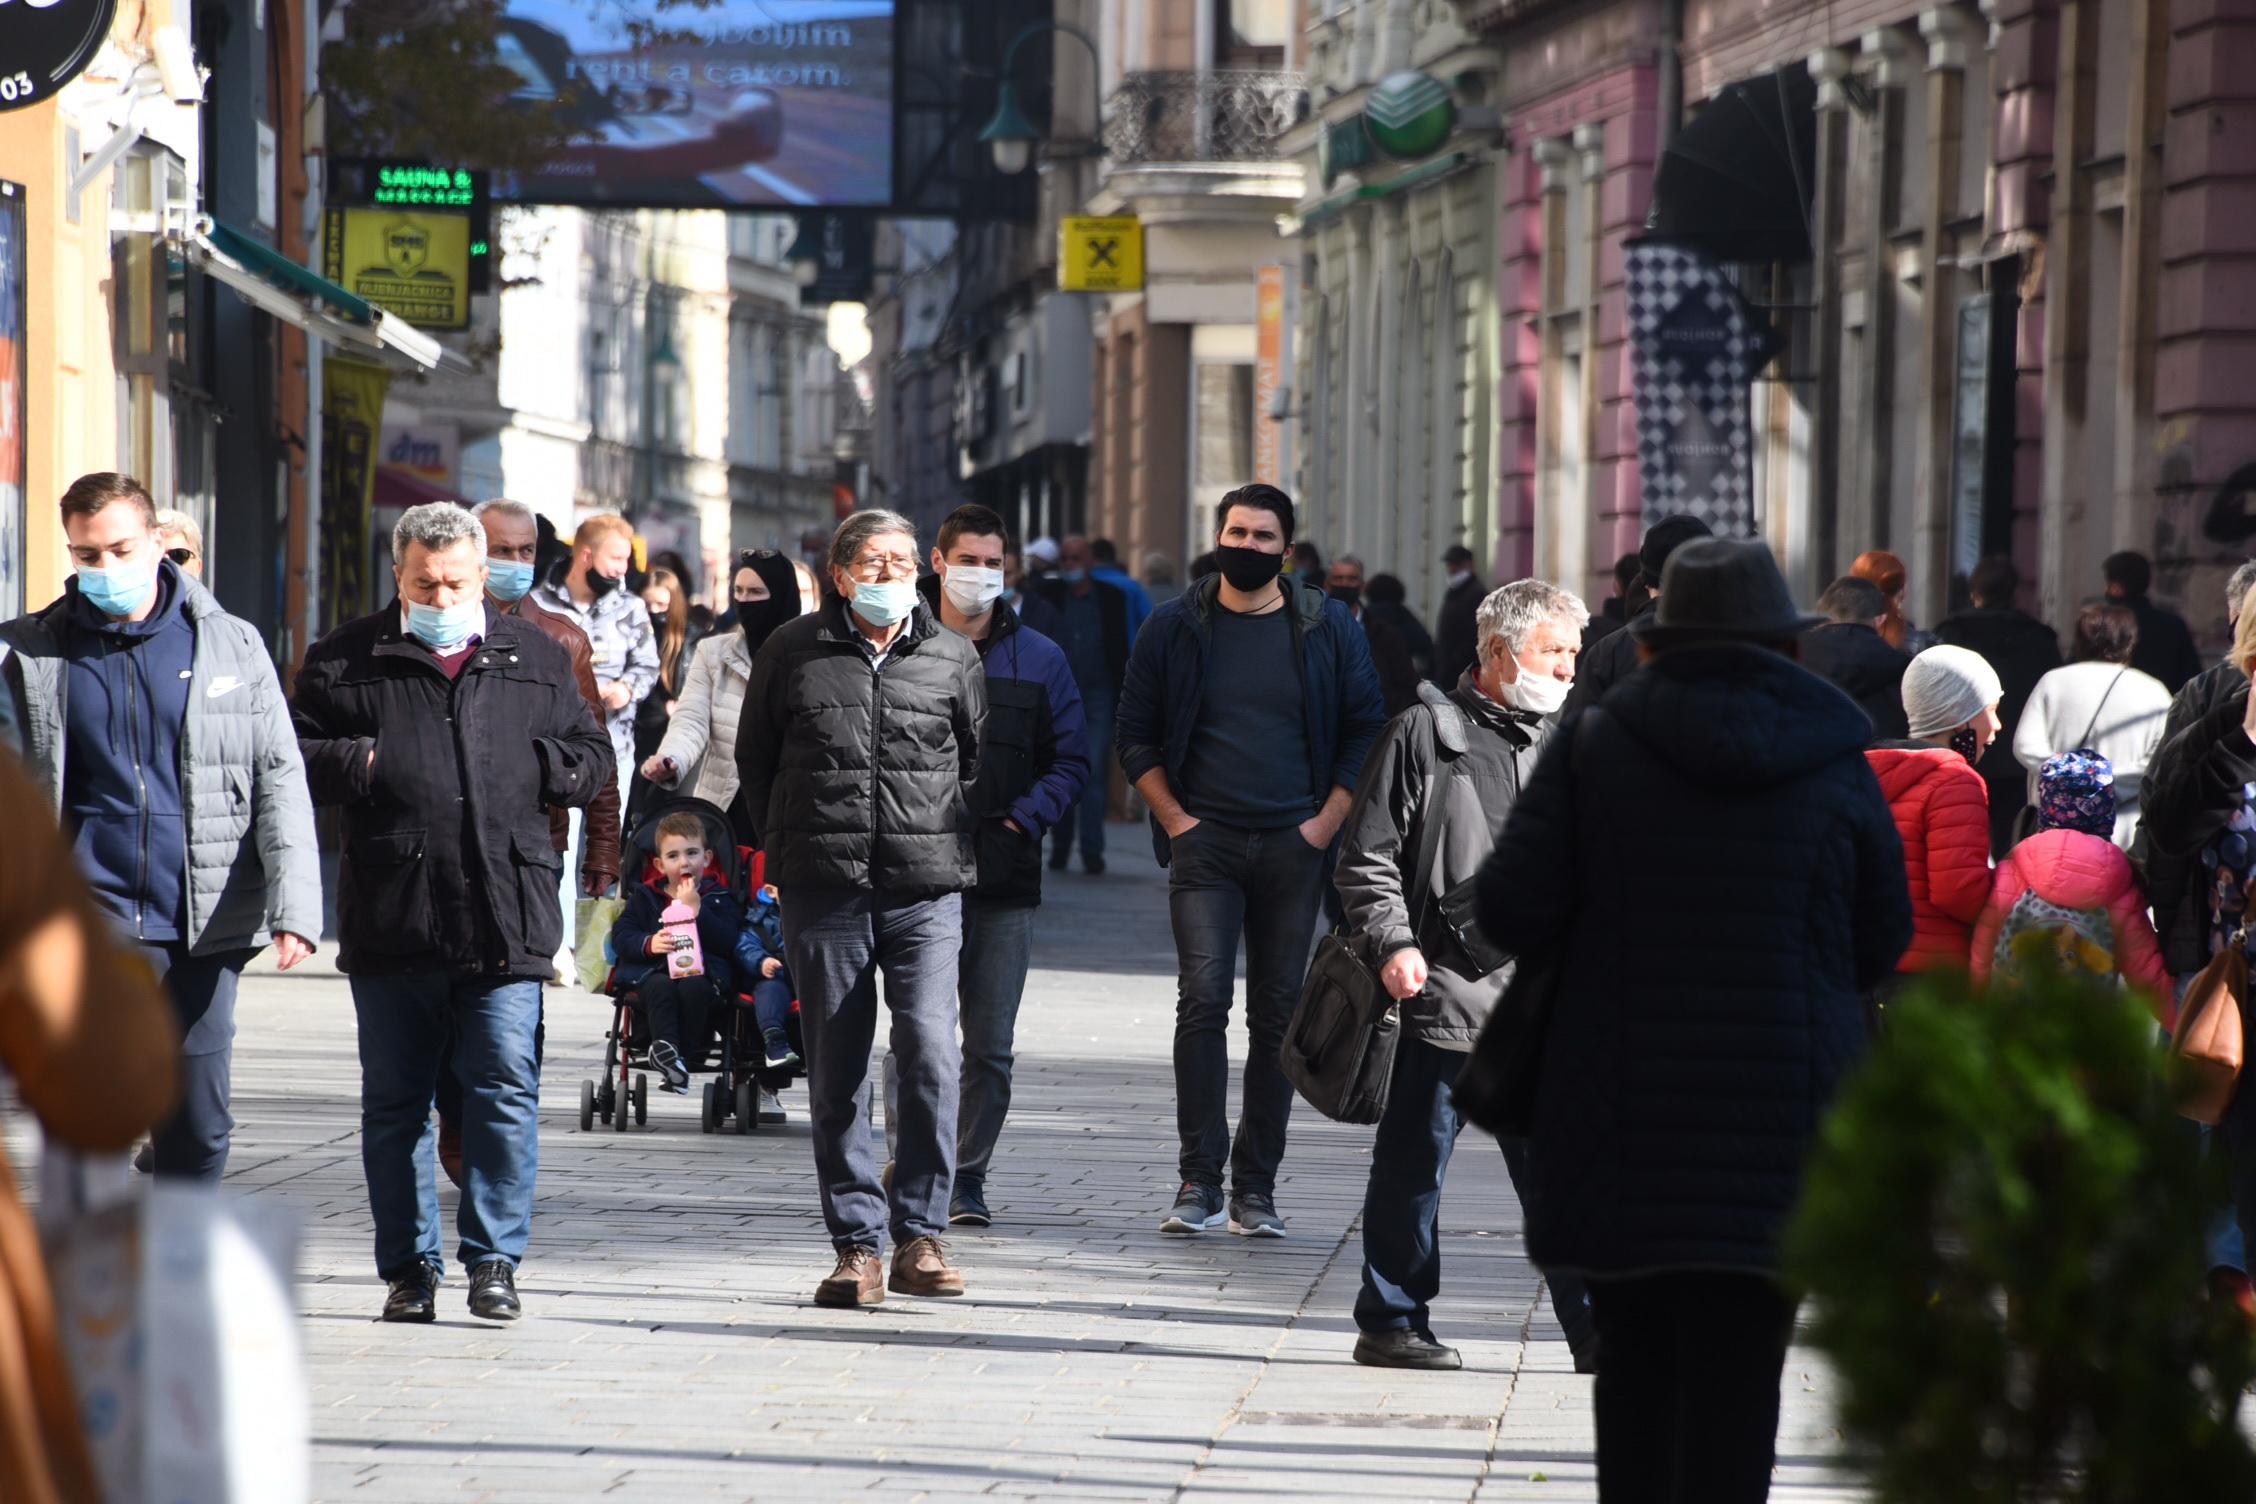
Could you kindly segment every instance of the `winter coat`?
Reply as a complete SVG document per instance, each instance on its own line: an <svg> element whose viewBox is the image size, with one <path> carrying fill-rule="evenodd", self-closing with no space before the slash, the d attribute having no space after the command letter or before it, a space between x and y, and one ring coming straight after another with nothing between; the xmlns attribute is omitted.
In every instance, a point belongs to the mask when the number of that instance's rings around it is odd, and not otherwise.
<svg viewBox="0 0 2256 1504"><path fill-rule="evenodd" d="M1111 584L1122 591L1127 606L1129 634L1131 641L1151 615L1154 603L1147 589L1118 564L1100 564L1092 565L1089 574L1092 579Z"/></svg>
<svg viewBox="0 0 2256 1504"><path fill-rule="evenodd" d="M1477 611L1488 590L1477 577L1468 577L1464 582L1447 587L1438 611L1434 632L1433 667L1435 680L1444 685L1455 685L1465 672L1476 665L1478 642Z"/></svg>
<svg viewBox="0 0 2256 1504"><path fill-rule="evenodd" d="M985 638L978 645L988 702L978 781L970 811L976 823L977 878L971 896L999 906L1033 906L1041 901L1041 839L1078 801L1094 767L1080 692L1062 649L1049 638L1024 626L1007 602L997 600ZM928 608L937 613L940 584L936 575L919 584Z"/></svg>
<svg viewBox="0 0 2256 1504"><path fill-rule="evenodd" d="M2154 757L2145 785L2142 818L2152 852L2187 863L2196 860L2204 847L2225 830L2230 817L2244 807L2246 786L2256 783L2256 746L2244 729L2250 690L2245 682L2167 741ZM2197 908L2203 903L2197 885L2186 901ZM2205 945L2198 963L2208 959Z"/></svg>
<svg viewBox="0 0 2256 1504"><path fill-rule="evenodd" d="M757 937L752 941L753 961L749 976L738 961L747 928L745 909L719 878L707 875L699 884L700 902L696 923L705 973L723 998L757 980L757 959L762 953ZM632 988L665 970L666 959L651 955L648 943L663 926L663 913L673 901L663 877L656 874L628 886L622 910L613 927L616 984L620 989Z"/></svg>
<svg viewBox="0 0 2256 1504"><path fill-rule="evenodd" d="M2115 841L2127 850L2136 830L2144 772L2159 744L2172 698L2160 682L2133 667L2089 661L2070 664L2045 676L2034 691L2014 735L2013 750L2027 777L2027 802L2036 802L2038 771L2050 756L2084 747L2094 748L2112 762L2117 815Z"/></svg>
<svg viewBox="0 0 2256 1504"><path fill-rule="evenodd" d="M2143 595L2123 598L2112 602L2133 611L2137 625L2137 636L2131 658L2131 666L2159 681L2171 695L2202 670L2202 664L2189 627L2182 616L2161 607Z"/></svg>
<svg viewBox="0 0 2256 1504"><path fill-rule="evenodd" d="M1134 642L1140 633L1130 597L1118 582L1094 577L1089 580L1101 619L1109 682L1100 685L1080 684L1085 699L1093 692L1110 694L1117 700L1125 678ZM1045 623L1037 629L1056 642L1065 615L1072 588L1053 573L1029 579L1028 586L1047 608Z"/></svg>
<svg viewBox="0 0 2256 1504"><path fill-rule="evenodd" d="M1382 602L1366 600L1364 607L1365 619L1392 629L1406 645L1414 668L1421 678L1431 679L1435 649L1432 637L1425 626L1406 605L1396 602Z"/></svg>
<svg viewBox="0 0 2256 1504"><path fill-rule="evenodd" d="M2057 637L2048 626L2023 612L2007 608L1973 608L1944 619L1935 630L1937 641L1977 652L1999 676L2004 691L1999 706L2002 729L1977 765L1989 788L1993 854L2001 855L2011 846L2016 817L2028 803L2026 773L2011 749L2022 715L2039 680L2063 664Z"/></svg>
<svg viewBox="0 0 2256 1504"><path fill-rule="evenodd" d="M755 820L771 878L789 898L802 887L850 888L912 900L961 891L976 880L972 798L979 776L987 697L975 647L944 627L920 603L880 665L841 600L828 599L815 614L796 617L776 629L754 658L735 745L745 806Z"/></svg>
<svg viewBox="0 0 2256 1504"><path fill-rule="evenodd" d="M397 604L337 627L309 650L294 695L294 719L315 801L344 807L345 846L338 906L342 969L352 975L439 973L549 977L563 932L559 893L560 860L548 835L546 807L586 807L604 782L616 779L610 741L579 694L568 656L539 628L488 603L483 641L468 653L453 680L424 645L404 633Z"/></svg>
<svg viewBox="0 0 2256 1504"><path fill-rule="evenodd" d="M1380 685L1384 713L1391 718L1418 704L1421 679L1409 647L1398 631L1366 608L1361 618L1369 650Z"/></svg>
<svg viewBox="0 0 2256 1504"><path fill-rule="evenodd" d="M657 683L661 662L647 607L638 594L622 585L583 608L572 596L564 578L571 562L566 559L530 595L544 609L563 616L585 634L590 644L596 678L624 683L629 693L624 707L606 710L603 723L612 743L615 765L622 770L632 769L637 708Z"/></svg>
<svg viewBox="0 0 2256 1504"><path fill-rule="evenodd" d="M1385 723L1383 700L1364 632L1345 608L1316 586L1287 577L1280 580L1297 652L1312 801L1321 806L1335 786L1353 791L1370 748ZM1221 580L1214 575L1193 583L1180 598L1157 609L1136 644L1116 718L1118 755L1130 784L1158 768L1178 787L1204 690L1207 651ZM1155 817L1151 821L1156 856L1163 866L1170 862L1170 841Z"/></svg>
<svg viewBox="0 0 2256 1504"><path fill-rule="evenodd" d="M1990 895L1974 931L1970 969L1976 982L1988 982L1996 964L1995 952L2004 923L2026 893L2061 909L2105 912L2114 938L2117 970L2127 983L2144 993L2166 1022L2174 1015L2172 982L2129 857L2110 842L2080 831L2054 828L2037 833L2017 845L1996 869Z"/></svg>
<svg viewBox="0 0 2256 1504"><path fill-rule="evenodd" d="M536 626L569 654L575 684L599 725L605 721L609 709L603 704L593 668L592 650L585 635L569 620L526 597L502 609ZM582 871L592 888L595 879L617 880L620 875L621 835L621 802L616 780L600 789L584 815ZM549 812L552 843L560 854L569 848L570 817L567 809L553 807Z"/></svg>
<svg viewBox="0 0 2256 1504"><path fill-rule="evenodd" d="M707 801L724 810L732 809L739 787L736 746L744 694L751 675L752 654L741 630L713 634L698 645L686 674L675 712L654 755L671 761L677 770L670 780L662 778L659 786L671 789L687 788L693 797Z"/></svg>
<svg viewBox="0 0 2256 1504"><path fill-rule="evenodd" d="M1973 926L1989 894L1991 878L1985 784L1973 767L1955 750L1923 742L1897 742L1871 748L1867 755L1892 814L1902 845L1916 931L1899 963L1902 972L1968 967Z"/></svg>
<svg viewBox="0 0 2256 1504"><path fill-rule="evenodd" d="M1399 1012L1406 1033L1443 1049L1469 1050L1511 975L1510 964L1477 979L1437 910L1438 900L1476 879L1553 728L1548 720L1501 707L1478 691L1469 673L1451 697L1464 731L1464 751L1453 753L1440 740L1436 707L1421 702L1389 722L1371 751L1344 826L1334 879L1348 932L1362 937L1379 965L1403 949L1418 947L1428 964L1428 982ZM1429 819L1444 822L1418 914L1410 913L1406 899L1418 876L1411 871Z"/></svg>
<svg viewBox="0 0 2256 1504"><path fill-rule="evenodd" d="M323 931L321 869L307 781L284 697L264 643L249 624L225 612L206 590L167 561L158 567L193 635L185 702L172 763L180 793L176 815L183 830L185 939L192 953L202 955L257 948L284 931L317 942ZM0 626L0 657L23 724L25 761L60 815L65 785L76 781L66 764L69 672L72 660L100 648L70 621L78 591L73 579L62 598L42 611ZM135 782L121 774L109 798L128 804L139 796Z"/></svg>
<svg viewBox="0 0 2256 1504"><path fill-rule="evenodd" d="M1529 1246L1538 1266L1602 1276L1700 1269L1775 1272L1780 1234L1800 1195L1803 1166L1828 1104L1870 1037L1864 992L1889 973L1912 931L1901 846L1864 757L1870 723L1840 692L1776 652L1727 642L1668 650L1548 743L1478 880L1478 916L1490 940L1547 973L1552 1008L1534 1106ZM1627 864L1596 854L1636 850Z"/></svg>
<svg viewBox="0 0 2256 1504"><path fill-rule="evenodd" d="M1875 628L1860 622L1828 623L1804 633L1800 641L1800 660L1804 667L1833 683L1859 705L1873 722L1875 740L1903 740L1908 734L1908 723L1900 688L1911 658L1886 642Z"/></svg>
<svg viewBox="0 0 2256 1504"><path fill-rule="evenodd" d="M1625 630L1606 635L1578 658L1575 679L1561 714L1563 721L1596 704L1614 687L1636 671L1640 663L1637 640L1633 634ZM1630 613L1628 621L1633 622L1656 609L1658 596L1649 594Z"/></svg>
<svg viewBox="0 0 2256 1504"><path fill-rule="evenodd" d="M2133 849L2145 875L2145 888L2168 964L2174 973L2197 971L2209 960L2208 916L2198 861L2192 856L2161 851L2150 836L2151 816L2142 809L2140 832ZM2161 765L2162 751L2185 729L2246 691L2249 677L2228 660L2211 666L2187 682L2174 696L2155 757L2149 763L2143 788L2151 791Z"/></svg>

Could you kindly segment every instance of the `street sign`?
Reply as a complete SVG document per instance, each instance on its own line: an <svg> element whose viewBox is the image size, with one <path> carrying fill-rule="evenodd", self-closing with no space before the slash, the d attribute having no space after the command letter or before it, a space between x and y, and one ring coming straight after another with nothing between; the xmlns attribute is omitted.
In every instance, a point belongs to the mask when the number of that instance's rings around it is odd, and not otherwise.
<svg viewBox="0 0 2256 1504"><path fill-rule="evenodd" d="M484 170L458 165L437 165L415 160L387 158L331 158L324 197L332 207L376 206L465 212L470 216L470 291L474 294L491 291L491 270L494 262L489 175Z"/></svg>
<svg viewBox="0 0 2256 1504"><path fill-rule="evenodd" d="M1144 287L1143 237L1140 219L1132 217L1064 217L1060 226L1059 288L1070 291L1139 291Z"/></svg>
<svg viewBox="0 0 2256 1504"><path fill-rule="evenodd" d="M324 266L327 276L360 297L418 326L446 329L466 329L469 321L470 216L461 213L414 209L334 208L325 211Z"/></svg>
<svg viewBox="0 0 2256 1504"><path fill-rule="evenodd" d="M0 113L46 102L88 66L111 30L116 0L0 0Z"/></svg>

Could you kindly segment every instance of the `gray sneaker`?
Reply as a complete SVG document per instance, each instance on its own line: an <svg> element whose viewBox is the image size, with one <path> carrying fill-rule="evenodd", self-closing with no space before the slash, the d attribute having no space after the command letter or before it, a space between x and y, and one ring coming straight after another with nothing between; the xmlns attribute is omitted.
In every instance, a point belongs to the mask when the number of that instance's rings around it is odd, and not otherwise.
<svg viewBox="0 0 2256 1504"><path fill-rule="evenodd" d="M1226 1221L1221 1190L1186 1181L1182 1184L1175 1202L1161 1224L1160 1231L1172 1234L1195 1234L1221 1227Z"/></svg>
<svg viewBox="0 0 2256 1504"><path fill-rule="evenodd" d="M1286 1236L1285 1222L1277 1212L1270 1195L1256 1192L1242 1192L1232 1197L1229 1210L1229 1228L1236 1235L1253 1238L1282 1238Z"/></svg>

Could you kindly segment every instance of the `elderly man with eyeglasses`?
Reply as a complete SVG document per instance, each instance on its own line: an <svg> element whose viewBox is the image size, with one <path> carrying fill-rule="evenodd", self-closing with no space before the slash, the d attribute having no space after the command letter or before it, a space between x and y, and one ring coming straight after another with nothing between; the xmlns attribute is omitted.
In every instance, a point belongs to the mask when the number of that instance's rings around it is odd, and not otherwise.
<svg viewBox="0 0 2256 1504"><path fill-rule="evenodd" d="M845 519L826 556L832 587L818 610L776 627L754 659L739 722L736 750L744 802L779 887L788 963L800 993L816 1167L837 1265L814 1293L817 1305L850 1307L879 1304L886 1293L957 1297L965 1284L942 1247L954 1178L960 1060L957 1000L963 893L976 879L972 802L987 695L977 647L944 628L917 594L919 552L912 523L891 511L864 510ZM899 1091L897 1170L886 1188L866 1125L881 971ZM882 1257L888 1230L895 1246L888 1282Z"/></svg>

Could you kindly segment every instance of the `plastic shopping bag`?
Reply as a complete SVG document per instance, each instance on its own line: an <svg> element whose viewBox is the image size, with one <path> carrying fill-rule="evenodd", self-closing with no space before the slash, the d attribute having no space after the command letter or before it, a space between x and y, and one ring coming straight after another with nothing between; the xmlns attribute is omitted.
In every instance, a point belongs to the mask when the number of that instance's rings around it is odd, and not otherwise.
<svg viewBox="0 0 2256 1504"><path fill-rule="evenodd" d="M600 993L612 965L609 940L613 928L624 909L624 901L615 897L583 897L577 901L573 952L577 980L582 990Z"/></svg>

